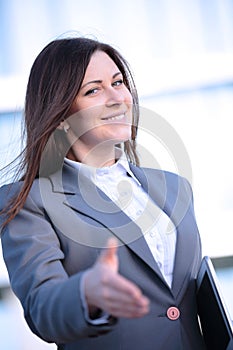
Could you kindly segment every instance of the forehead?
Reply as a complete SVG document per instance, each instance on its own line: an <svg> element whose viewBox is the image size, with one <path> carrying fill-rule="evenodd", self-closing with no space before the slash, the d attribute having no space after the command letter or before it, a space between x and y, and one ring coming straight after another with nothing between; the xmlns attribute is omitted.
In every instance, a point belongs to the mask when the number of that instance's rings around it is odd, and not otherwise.
<svg viewBox="0 0 233 350"><path fill-rule="evenodd" d="M110 74L112 77L115 73L119 72L119 69L115 63L105 52L101 51L96 51L92 56L86 70L84 78L84 81L95 78L102 78L97 76L100 74L104 76Z"/></svg>

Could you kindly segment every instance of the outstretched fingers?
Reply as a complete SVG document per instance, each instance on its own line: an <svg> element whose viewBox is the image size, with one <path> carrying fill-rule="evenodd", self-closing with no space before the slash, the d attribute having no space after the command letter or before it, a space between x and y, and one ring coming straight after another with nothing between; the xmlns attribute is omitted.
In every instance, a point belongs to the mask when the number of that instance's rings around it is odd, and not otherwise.
<svg viewBox="0 0 233 350"><path fill-rule="evenodd" d="M87 303L90 310L97 308L99 308L116 317L125 317L130 318L141 317L149 312L149 300L142 293L138 286L118 273L118 266L119 264L117 252L117 242L114 238L108 240L106 249L103 250L92 268L88 270L84 278L85 294Z"/></svg>

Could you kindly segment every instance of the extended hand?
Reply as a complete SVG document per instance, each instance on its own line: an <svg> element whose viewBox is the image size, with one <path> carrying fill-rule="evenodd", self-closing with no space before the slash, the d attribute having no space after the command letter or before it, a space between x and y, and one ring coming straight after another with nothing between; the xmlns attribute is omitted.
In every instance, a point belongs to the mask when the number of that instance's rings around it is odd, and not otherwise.
<svg viewBox="0 0 233 350"><path fill-rule="evenodd" d="M148 313L149 309L149 300L144 296L142 294L141 290L133 283L119 274L118 269L117 242L115 239L108 239L107 248L101 253L93 267L87 271L84 281L85 296L90 310L93 310L98 308L105 311L113 316L118 317L134 318L141 317Z"/></svg>

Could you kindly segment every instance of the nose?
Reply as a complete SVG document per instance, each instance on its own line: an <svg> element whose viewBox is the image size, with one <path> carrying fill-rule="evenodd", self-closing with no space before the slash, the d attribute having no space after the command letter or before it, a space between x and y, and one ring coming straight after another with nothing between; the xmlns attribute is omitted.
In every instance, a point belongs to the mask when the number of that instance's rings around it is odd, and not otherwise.
<svg viewBox="0 0 233 350"><path fill-rule="evenodd" d="M122 90L118 90L113 87L110 87L106 93L106 106L109 107L116 105L118 105L122 104L125 100L125 94Z"/></svg>

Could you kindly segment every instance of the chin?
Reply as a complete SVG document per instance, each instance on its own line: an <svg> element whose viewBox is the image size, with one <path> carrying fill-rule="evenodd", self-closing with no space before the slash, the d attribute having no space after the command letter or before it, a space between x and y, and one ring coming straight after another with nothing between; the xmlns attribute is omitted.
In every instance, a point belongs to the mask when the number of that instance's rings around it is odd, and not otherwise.
<svg viewBox="0 0 233 350"><path fill-rule="evenodd" d="M131 133L122 133L121 135L117 134L119 135L112 135L111 139L110 137L109 140L113 140L115 144L120 143L122 143L131 139Z"/></svg>
<svg viewBox="0 0 233 350"><path fill-rule="evenodd" d="M124 142L130 139L131 137L131 126L130 129L127 125L127 127L122 127L117 130L113 130L115 131L109 134L112 136L109 136L113 139L119 140L117 141L120 142Z"/></svg>

